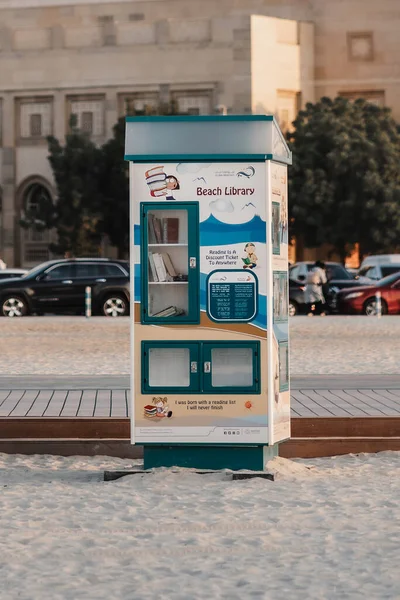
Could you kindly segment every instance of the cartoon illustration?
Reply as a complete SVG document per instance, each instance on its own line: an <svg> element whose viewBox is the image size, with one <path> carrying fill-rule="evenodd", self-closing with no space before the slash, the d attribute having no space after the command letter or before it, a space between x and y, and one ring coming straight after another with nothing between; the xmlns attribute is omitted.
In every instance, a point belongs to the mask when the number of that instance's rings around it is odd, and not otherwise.
<svg viewBox="0 0 400 600"><path fill-rule="evenodd" d="M163 418L165 417L170 418L172 415L172 411L169 410L168 401L167 397L153 397L153 404L146 405L144 408L144 416L147 418Z"/></svg>
<svg viewBox="0 0 400 600"><path fill-rule="evenodd" d="M175 176L165 174L163 166L156 166L146 171L145 174L146 182L149 188L151 197L157 198L165 196L167 201L174 200L173 191L181 188L178 180Z"/></svg>
<svg viewBox="0 0 400 600"><path fill-rule="evenodd" d="M168 191L166 196L166 200L175 200L172 193L174 190L178 190L180 189L180 185L178 180L175 176L171 176L171 175L166 177L166 182L167 182L166 186Z"/></svg>
<svg viewBox="0 0 400 600"><path fill-rule="evenodd" d="M258 259L255 253L255 246L252 242L248 242L245 247L244 250L246 254L246 258L242 258L243 263L244 263L243 267L244 269L248 268L253 269L257 266L257 263Z"/></svg>

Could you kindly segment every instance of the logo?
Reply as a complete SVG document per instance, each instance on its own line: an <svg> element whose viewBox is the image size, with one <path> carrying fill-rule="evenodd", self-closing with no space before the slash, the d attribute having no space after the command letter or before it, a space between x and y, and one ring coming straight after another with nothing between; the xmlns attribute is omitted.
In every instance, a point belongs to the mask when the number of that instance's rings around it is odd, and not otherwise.
<svg viewBox="0 0 400 600"><path fill-rule="evenodd" d="M254 176L255 172L255 171L254 167L250 166L248 167L242 171L240 171L237 173L237 177L245 177L248 179Z"/></svg>

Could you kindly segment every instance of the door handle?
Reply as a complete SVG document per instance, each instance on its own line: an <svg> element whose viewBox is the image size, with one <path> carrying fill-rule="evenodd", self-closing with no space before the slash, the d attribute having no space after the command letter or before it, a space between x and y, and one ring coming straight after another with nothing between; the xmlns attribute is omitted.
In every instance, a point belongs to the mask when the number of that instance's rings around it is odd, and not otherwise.
<svg viewBox="0 0 400 600"><path fill-rule="evenodd" d="M106 279L104 278L100 278L95 280L97 282L106 282Z"/></svg>
<svg viewBox="0 0 400 600"><path fill-rule="evenodd" d="M62 284L71 284L73 283L72 280L64 280L63 279Z"/></svg>

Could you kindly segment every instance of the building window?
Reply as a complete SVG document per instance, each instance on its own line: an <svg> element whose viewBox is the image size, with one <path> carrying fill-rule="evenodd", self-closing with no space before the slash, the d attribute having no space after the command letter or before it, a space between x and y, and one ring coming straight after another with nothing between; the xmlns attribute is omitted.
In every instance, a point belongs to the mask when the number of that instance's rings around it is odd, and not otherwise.
<svg viewBox="0 0 400 600"><path fill-rule="evenodd" d="M277 91L277 117L281 129L284 133L291 127L292 123L296 118L300 105L300 93L293 91Z"/></svg>
<svg viewBox="0 0 400 600"><path fill-rule="evenodd" d="M22 139L35 139L39 138L43 139L52 134L52 101L41 101L27 100L23 99L18 101L19 109L17 112L19 124L19 137Z"/></svg>
<svg viewBox="0 0 400 600"><path fill-rule="evenodd" d="M339 92L338 95L347 99L352 102L360 98L377 106L382 107L385 105L385 95L383 90L376 90L372 91L347 91Z"/></svg>
<svg viewBox="0 0 400 600"><path fill-rule="evenodd" d="M172 97L173 102L176 104L176 110L179 114L200 115L206 115L212 112L212 91L188 91L186 92L173 92Z"/></svg>
<svg viewBox="0 0 400 600"><path fill-rule="evenodd" d="M114 16L103 16L99 18L99 23L101 28L102 40L102 44L105 46L112 46L116 45L116 34L114 20Z"/></svg>
<svg viewBox="0 0 400 600"><path fill-rule="evenodd" d="M134 115L149 115L157 113L159 105L159 94L156 92L150 92L139 93L123 94L119 95L119 113L121 116Z"/></svg>
<svg viewBox="0 0 400 600"><path fill-rule="evenodd" d="M347 34L347 38L348 54L350 61L372 61L374 57L373 38L372 32L352 32Z"/></svg>
<svg viewBox="0 0 400 600"><path fill-rule="evenodd" d="M99 98L93 99L70 98L69 101L69 112L70 116L74 115L76 119L76 125L79 130L93 136L100 136L104 135L104 100Z"/></svg>

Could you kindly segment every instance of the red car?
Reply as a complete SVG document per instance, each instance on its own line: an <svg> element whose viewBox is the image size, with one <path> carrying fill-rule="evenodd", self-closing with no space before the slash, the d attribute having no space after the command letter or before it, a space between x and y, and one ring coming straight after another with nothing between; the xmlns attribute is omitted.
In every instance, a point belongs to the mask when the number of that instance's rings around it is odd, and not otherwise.
<svg viewBox="0 0 400 600"><path fill-rule="evenodd" d="M338 292L336 298L336 306L339 313L344 314L363 314L374 317L377 313L377 292L381 292L382 314L400 314L400 271L384 278L373 284L369 285L344 289Z"/></svg>

